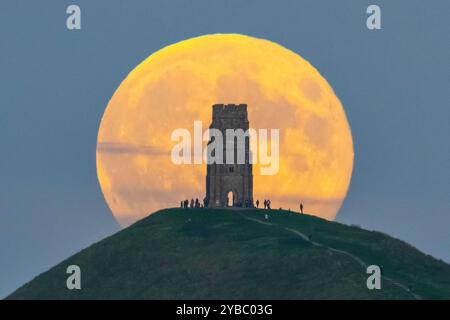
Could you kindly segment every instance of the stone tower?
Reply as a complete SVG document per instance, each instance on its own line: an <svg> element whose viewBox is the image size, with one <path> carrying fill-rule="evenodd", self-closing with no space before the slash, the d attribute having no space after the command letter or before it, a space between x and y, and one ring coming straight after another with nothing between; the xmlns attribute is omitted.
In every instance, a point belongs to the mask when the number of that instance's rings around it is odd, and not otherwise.
<svg viewBox="0 0 450 320"><path fill-rule="evenodd" d="M229 206L238 207L249 207L253 206L253 184L252 165L249 160L250 158L250 138L246 136L244 145L240 144L239 151L245 153L245 159L244 163L237 161L238 147L237 139L233 142L234 152L234 158L229 165L226 160L226 150L227 146L226 139L226 129L241 129L245 132L249 129L249 124L247 110L247 105L243 104L238 105L230 104L226 105L220 104L215 104L213 108L212 122L209 129L214 128L220 130L223 136L223 164L217 163L207 164L206 187L206 202L209 207L225 207ZM212 143L211 139L208 144Z"/></svg>

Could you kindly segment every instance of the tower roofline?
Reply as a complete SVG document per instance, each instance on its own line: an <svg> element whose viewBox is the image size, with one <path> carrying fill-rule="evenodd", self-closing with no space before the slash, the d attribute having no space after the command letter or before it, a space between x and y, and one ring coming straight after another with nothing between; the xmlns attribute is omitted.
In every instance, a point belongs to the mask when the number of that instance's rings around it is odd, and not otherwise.
<svg viewBox="0 0 450 320"><path fill-rule="evenodd" d="M243 117L247 118L247 104L216 104L214 105L213 106L213 119L217 117L237 117L239 118Z"/></svg>

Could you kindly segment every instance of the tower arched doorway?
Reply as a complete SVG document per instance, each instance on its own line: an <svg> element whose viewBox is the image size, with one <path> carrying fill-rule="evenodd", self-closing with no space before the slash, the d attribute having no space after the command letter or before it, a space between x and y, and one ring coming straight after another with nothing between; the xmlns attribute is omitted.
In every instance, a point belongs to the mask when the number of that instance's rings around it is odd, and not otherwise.
<svg viewBox="0 0 450 320"><path fill-rule="evenodd" d="M229 191L227 194L227 207L233 207L235 202L235 196L233 191Z"/></svg>

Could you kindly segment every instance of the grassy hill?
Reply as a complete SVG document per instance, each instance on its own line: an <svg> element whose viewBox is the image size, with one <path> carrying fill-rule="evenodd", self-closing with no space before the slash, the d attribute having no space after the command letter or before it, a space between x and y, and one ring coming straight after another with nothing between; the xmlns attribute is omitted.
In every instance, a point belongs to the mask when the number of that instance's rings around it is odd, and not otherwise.
<svg viewBox="0 0 450 320"><path fill-rule="evenodd" d="M281 210L231 209L176 209L162 210L74 255L15 291L8 299L435 299L450 298L450 266L419 251L406 243L378 232L371 232L306 215L300 215ZM383 266L382 290L368 290L366 286L367 275L365 265L372 264ZM81 266L82 290L67 290L66 285L66 267L73 264ZM265 219L266 212L270 217Z"/></svg>

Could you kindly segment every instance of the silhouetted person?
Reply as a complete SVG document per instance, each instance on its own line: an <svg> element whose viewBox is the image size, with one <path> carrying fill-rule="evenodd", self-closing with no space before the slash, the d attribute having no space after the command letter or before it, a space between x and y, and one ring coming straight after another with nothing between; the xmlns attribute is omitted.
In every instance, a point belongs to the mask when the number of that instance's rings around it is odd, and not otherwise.
<svg viewBox="0 0 450 320"><path fill-rule="evenodd" d="M259 208L259 200L256 200L256 207Z"/></svg>
<svg viewBox="0 0 450 320"><path fill-rule="evenodd" d="M198 198L196 198L195 201L195 208L199 208L200 207L200 203Z"/></svg>
<svg viewBox="0 0 450 320"><path fill-rule="evenodd" d="M180 202L180 207L183 208L183 201Z"/></svg>
<svg viewBox="0 0 450 320"><path fill-rule="evenodd" d="M193 208L194 208L195 203L193 198L191 198L190 207Z"/></svg>
<svg viewBox="0 0 450 320"><path fill-rule="evenodd" d="M269 200L267 200L267 209L272 209L270 207L271 201Z"/></svg>
<svg viewBox="0 0 450 320"><path fill-rule="evenodd" d="M303 204L301 201L300 206L300 211L302 215L303 213Z"/></svg>
<svg viewBox="0 0 450 320"><path fill-rule="evenodd" d="M264 209L268 208L267 207L267 201L265 198L264 203Z"/></svg>
<svg viewBox="0 0 450 320"><path fill-rule="evenodd" d="M206 196L203 200L203 206L206 208L208 205L208 201Z"/></svg>

